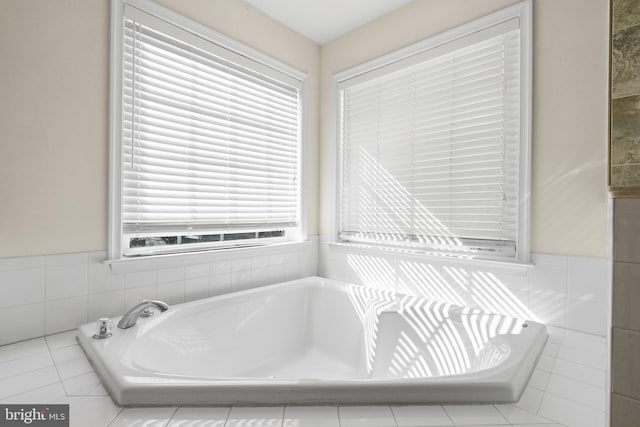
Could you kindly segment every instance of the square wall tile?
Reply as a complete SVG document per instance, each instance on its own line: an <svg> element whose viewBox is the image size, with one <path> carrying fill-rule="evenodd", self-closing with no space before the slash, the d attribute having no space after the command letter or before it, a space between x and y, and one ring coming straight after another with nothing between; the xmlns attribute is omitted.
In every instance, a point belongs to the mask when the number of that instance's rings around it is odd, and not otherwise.
<svg viewBox="0 0 640 427"><path fill-rule="evenodd" d="M64 265L47 267L45 275L46 299L49 301L56 299L65 298L88 294L88 266L84 264L77 265Z"/></svg>
<svg viewBox="0 0 640 427"><path fill-rule="evenodd" d="M45 256L30 256L28 257L0 258L0 271L19 270L25 270L40 269L44 270L45 266Z"/></svg>
<svg viewBox="0 0 640 427"><path fill-rule="evenodd" d="M63 254L47 255L45 258L46 268L69 265L78 265L87 264L89 259L88 253L75 253Z"/></svg>
<svg viewBox="0 0 640 427"><path fill-rule="evenodd" d="M158 284L171 282L182 281L185 279L185 267L174 267L176 268L162 269L157 270L157 282Z"/></svg>
<svg viewBox="0 0 640 427"><path fill-rule="evenodd" d="M232 272L232 265L231 261L221 261L210 264L210 275L229 274Z"/></svg>
<svg viewBox="0 0 640 427"><path fill-rule="evenodd" d="M535 261L536 265L530 272L530 288L529 303L531 311L542 321L555 326L566 327L567 315L567 296L568 292L567 273L567 266L566 257L555 257L538 255Z"/></svg>
<svg viewBox="0 0 640 427"><path fill-rule="evenodd" d="M180 280L179 281L162 283L157 286L157 299L166 303L170 305L177 304L185 302L185 282Z"/></svg>
<svg viewBox="0 0 640 427"><path fill-rule="evenodd" d="M640 5L638 0L615 0L613 3L613 8L612 12L613 18L613 30L615 31L635 25L640 24Z"/></svg>
<svg viewBox="0 0 640 427"><path fill-rule="evenodd" d="M112 273L112 272L109 266L101 263L90 263L88 266L88 276L89 294L113 291L122 291L124 288L124 274L120 273Z"/></svg>
<svg viewBox="0 0 640 427"><path fill-rule="evenodd" d="M209 276L196 278L190 279L185 280L184 295L185 301L191 301L209 297Z"/></svg>
<svg viewBox="0 0 640 427"><path fill-rule="evenodd" d="M611 74L611 96L613 99L640 93L640 60L640 53L637 47L640 43L640 26L637 25L616 31L612 35Z"/></svg>
<svg viewBox="0 0 640 427"><path fill-rule="evenodd" d="M0 345L3 345L27 339L43 336L45 331L44 327L45 323L45 306L43 302L37 304L18 306L14 306L6 308L0 308ZM15 321L20 318L20 322Z"/></svg>
<svg viewBox="0 0 640 427"><path fill-rule="evenodd" d="M640 145L637 140L637 135L640 134L640 122L638 119L640 116L640 96L636 95L611 100L611 149L610 154L612 166L622 166L640 163Z"/></svg>
<svg viewBox="0 0 640 427"><path fill-rule="evenodd" d="M567 303L567 328L601 336L606 336L610 327L609 322L609 313L608 300L602 299L588 299L590 300L580 299L568 298Z"/></svg>
<svg viewBox="0 0 640 427"><path fill-rule="evenodd" d="M87 322L88 302L88 297L85 295L76 297L56 300L47 302L45 308L45 334L50 334L67 331L75 328Z"/></svg>
<svg viewBox="0 0 640 427"><path fill-rule="evenodd" d="M640 218L640 198L619 198L614 200L614 231L613 254L613 260L616 262L640 263L640 231L640 221L637 220Z"/></svg>
<svg viewBox="0 0 640 427"><path fill-rule="evenodd" d="M209 295L211 296L220 295L232 292L232 277L230 272L228 273L218 274L210 276L209 289Z"/></svg>
<svg viewBox="0 0 640 427"><path fill-rule="evenodd" d="M613 269L613 311L612 309L613 326L616 327L640 331L640 292L640 264L616 262Z"/></svg>
<svg viewBox="0 0 640 427"><path fill-rule="evenodd" d="M121 291L110 292L106 292L98 294L88 295L88 314L87 321L92 322L102 317L108 317L113 318L124 314L124 291L120 290Z"/></svg>
<svg viewBox="0 0 640 427"><path fill-rule="evenodd" d="M44 301L45 297L45 291L44 268L36 268L25 270L0 270L0 295L3 295L0 299L0 309L13 306L38 303Z"/></svg>
<svg viewBox="0 0 640 427"><path fill-rule="evenodd" d="M126 273L125 278L125 286L127 289L131 288L151 286L152 285L156 285L157 281L157 273L155 269L150 271L146 271Z"/></svg>
<svg viewBox="0 0 640 427"><path fill-rule="evenodd" d="M595 299L602 300L607 300L609 296L611 287L611 261L605 258L583 257L570 256L568 259L568 297L587 301Z"/></svg>
<svg viewBox="0 0 640 427"><path fill-rule="evenodd" d="M640 401L613 393L611 396L611 427L637 427L640 419Z"/></svg>
<svg viewBox="0 0 640 427"><path fill-rule="evenodd" d="M199 264L197 265L193 265L185 267L185 279L192 279L204 277L209 277L209 264Z"/></svg>
<svg viewBox="0 0 640 427"><path fill-rule="evenodd" d="M617 328L613 328L612 345L611 379L613 392L629 397L640 400L640 359L638 356L640 353L640 332L631 331Z"/></svg>

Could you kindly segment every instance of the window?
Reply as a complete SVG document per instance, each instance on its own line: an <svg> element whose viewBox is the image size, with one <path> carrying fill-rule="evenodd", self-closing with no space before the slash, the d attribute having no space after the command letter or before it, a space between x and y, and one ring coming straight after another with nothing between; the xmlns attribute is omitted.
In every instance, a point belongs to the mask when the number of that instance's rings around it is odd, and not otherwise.
<svg viewBox="0 0 640 427"><path fill-rule="evenodd" d="M299 238L301 231L301 192L300 188L303 80L304 75L151 2L136 0L113 0L112 101L110 259L271 243Z"/></svg>
<svg viewBox="0 0 640 427"><path fill-rule="evenodd" d="M453 255L528 261L528 235L530 46L529 1L514 6L369 63L336 75L338 122L338 238L344 242L381 245Z"/></svg>

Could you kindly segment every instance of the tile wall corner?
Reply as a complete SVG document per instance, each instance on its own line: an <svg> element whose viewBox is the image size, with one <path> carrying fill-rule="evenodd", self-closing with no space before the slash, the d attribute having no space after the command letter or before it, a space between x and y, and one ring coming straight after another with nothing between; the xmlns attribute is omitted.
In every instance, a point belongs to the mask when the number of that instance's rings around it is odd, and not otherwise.
<svg viewBox="0 0 640 427"><path fill-rule="evenodd" d="M309 240L289 249L286 245L256 249L247 257L242 251L212 254L210 260L192 265L117 273L112 272L109 266L103 263L106 258L105 251L0 259L0 345L11 343L70 330L101 317L116 317L143 299L161 299L170 304L174 304L245 289L311 276L317 274L318 236L309 236Z"/></svg>

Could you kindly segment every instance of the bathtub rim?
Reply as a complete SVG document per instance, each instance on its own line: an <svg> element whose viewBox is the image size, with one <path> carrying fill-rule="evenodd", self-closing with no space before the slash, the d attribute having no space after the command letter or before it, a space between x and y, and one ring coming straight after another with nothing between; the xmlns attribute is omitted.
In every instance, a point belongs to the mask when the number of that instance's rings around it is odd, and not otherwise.
<svg viewBox="0 0 640 427"><path fill-rule="evenodd" d="M186 396L177 399L163 400L152 402L140 397L150 392L158 393L158 382L152 381L142 384L138 380L154 380L148 376L136 375L137 381L128 378L106 364L104 358L98 355L95 344L101 340L93 340L93 323L82 324L77 330L76 339L112 399L120 406L162 406L178 404L192 406L279 406L283 405L334 404L346 405L371 404L424 404L513 403L519 400L548 339L546 325L532 320L525 320L529 327L527 332L534 336L527 347L516 347L519 359L510 354L501 364L474 372L439 377L390 379L385 378L349 379L289 379L279 378L273 379L242 377L204 377L199 380L185 381L185 376L175 375L183 383L171 385L190 389L192 393L206 395L205 391L213 385L218 389L214 393L215 403L211 403L210 398L205 397L203 402L193 403L194 399ZM208 304L214 299L221 301L240 298L262 292L296 286L309 286L338 288L342 290L347 283L315 276L304 278L178 304L179 308ZM420 395L420 388L425 386L425 382L452 389L444 395L454 395L466 388L484 387L489 389L485 394L488 399L470 400L445 399L425 402L424 398L411 398ZM296 399L295 390L290 397L286 397L290 387L298 389L311 388L331 391L332 399ZM250 399L242 397L248 391L282 396L280 398ZM506 398L489 398L498 392L504 394ZM163 379L167 380L172 374L165 374ZM121 316L113 318L115 324ZM527 351L537 348L537 352ZM134 370L121 366L127 370Z"/></svg>

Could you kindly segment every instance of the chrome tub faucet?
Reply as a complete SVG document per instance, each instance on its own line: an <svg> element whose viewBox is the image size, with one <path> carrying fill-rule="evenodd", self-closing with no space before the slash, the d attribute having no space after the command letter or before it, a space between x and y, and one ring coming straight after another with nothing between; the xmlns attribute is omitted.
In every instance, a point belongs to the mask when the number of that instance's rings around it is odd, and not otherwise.
<svg viewBox="0 0 640 427"><path fill-rule="evenodd" d="M153 314L151 310L156 309L161 312L163 312L169 309L169 305L161 301L153 300L145 300L128 310L117 324L118 328L125 329L129 328L135 325L139 317L148 317Z"/></svg>

